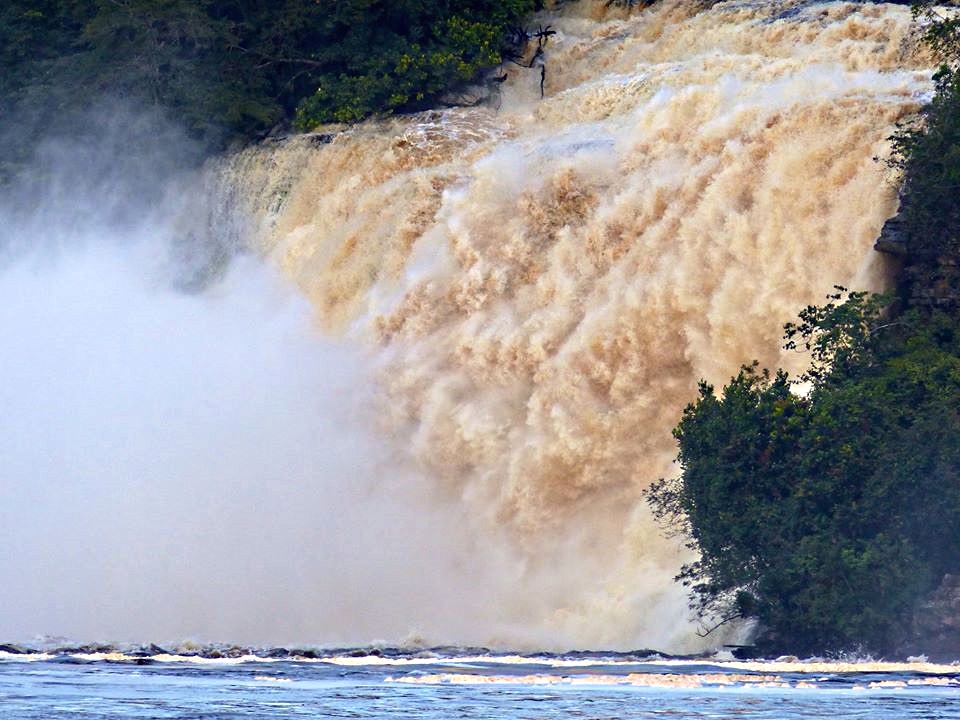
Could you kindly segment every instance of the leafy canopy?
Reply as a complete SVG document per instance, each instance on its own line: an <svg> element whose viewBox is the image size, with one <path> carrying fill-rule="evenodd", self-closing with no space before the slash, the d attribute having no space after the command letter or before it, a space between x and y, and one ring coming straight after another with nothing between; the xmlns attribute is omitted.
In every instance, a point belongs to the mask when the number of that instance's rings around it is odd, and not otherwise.
<svg viewBox="0 0 960 720"><path fill-rule="evenodd" d="M921 41L941 64L935 76L935 92L931 102L924 107L915 120L901 127L892 139L894 152L890 164L903 173L901 217L907 228L911 254L916 260L933 259L945 254L956 255L960 250L960 205L956 200L960 185L960 59L960 16L954 11L945 11L940 3L924 0L913 3L913 12Z"/></svg>
<svg viewBox="0 0 960 720"><path fill-rule="evenodd" d="M717 395L712 387L702 382L698 400L687 407L674 433L679 445L680 478L657 482L647 495L658 517L687 535L700 560L684 567L680 579L692 589L693 604L702 615L754 618L760 622L762 649L816 652L856 648L886 653L900 644L916 600L932 590L945 573L960 571L960 377L960 337L954 319L942 313L909 313L892 321L884 315L885 297L851 293L800 313L800 323L786 326L787 347L811 351L811 369L794 382L782 371L773 375L748 365Z"/></svg>
<svg viewBox="0 0 960 720"><path fill-rule="evenodd" d="M498 63L510 28L538 6L537 0L394 1L378 0L8 0L0 5L0 124L0 155L8 160L29 144L29 135L58 129L56 124L103 93L144 106L162 108L188 127L193 135L218 148L232 138L253 138L284 119L295 118L301 129L328 121L354 121L376 113L425 108L447 89L475 79L483 70Z"/></svg>

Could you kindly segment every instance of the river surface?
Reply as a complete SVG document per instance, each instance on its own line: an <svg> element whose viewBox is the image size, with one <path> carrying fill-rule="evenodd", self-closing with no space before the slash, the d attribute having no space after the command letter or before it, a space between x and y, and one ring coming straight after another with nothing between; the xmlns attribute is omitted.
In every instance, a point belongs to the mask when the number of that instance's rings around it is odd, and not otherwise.
<svg viewBox="0 0 960 720"><path fill-rule="evenodd" d="M433 653L397 657L344 655L316 658L251 656L216 659L167 655L136 657L116 653L82 654L0 655L0 718L285 718L308 717L373 718L512 718L522 719L573 718L614 719L668 717L677 718L960 718L960 665L798 662L743 662L650 658L571 656L443 656Z"/></svg>

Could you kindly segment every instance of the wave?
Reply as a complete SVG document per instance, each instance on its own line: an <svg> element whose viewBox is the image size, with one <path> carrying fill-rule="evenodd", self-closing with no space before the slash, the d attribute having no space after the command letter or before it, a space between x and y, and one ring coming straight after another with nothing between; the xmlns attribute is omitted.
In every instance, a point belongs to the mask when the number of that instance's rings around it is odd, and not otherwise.
<svg viewBox="0 0 960 720"><path fill-rule="evenodd" d="M673 656L649 650L629 652L602 651L528 654L495 652L488 649L447 647L425 648L384 647L380 648L292 648L274 647L256 648L217 644L202 645L187 643L169 649L154 645L130 647L111 645L95 645L34 648L12 645L0 645L0 661L15 662L73 661L95 663L185 663L203 665L234 665L250 663L299 663L361 668L395 667L476 666L486 668L536 666L555 669L607 668L607 672L625 668L649 667L667 671L655 673L643 672L612 676L603 682L623 681L639 685L660 677L665 685L682 676L696 675L702 684L783 681L779 676L865 674L918 676L901 680L907 684L920 679L925 684L952 686L960 685L960 662L938 663L912 659L905 662L864 659L782 658L745 661L732 659L728 651L690 656ZM563 682L567 676L533 674L520 676L477 675L460 673L433 673L406 677L398 682L471 682L524 682L521 678L545 678L541 682ZM582 678L600 676L577 674L575 682L588 682Z"/></svg>

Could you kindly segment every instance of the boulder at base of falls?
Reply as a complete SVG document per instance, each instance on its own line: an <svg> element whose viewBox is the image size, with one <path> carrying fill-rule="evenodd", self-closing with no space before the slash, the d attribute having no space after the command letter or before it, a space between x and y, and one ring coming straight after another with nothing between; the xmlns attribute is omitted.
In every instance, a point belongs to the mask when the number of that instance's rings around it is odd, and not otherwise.
<svg viewBox="0 0 960 720"><path fill-rule="evenodd" d="M37 651L27 647L15 644L0 644L0 653L5 653L17 655L37 653Z"/></svg>

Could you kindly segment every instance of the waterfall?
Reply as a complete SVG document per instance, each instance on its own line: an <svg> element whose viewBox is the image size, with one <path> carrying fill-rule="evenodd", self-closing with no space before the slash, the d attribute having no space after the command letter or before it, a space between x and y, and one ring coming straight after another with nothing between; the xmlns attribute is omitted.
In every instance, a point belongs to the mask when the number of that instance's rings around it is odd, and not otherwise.
<svg viewBox="0 0 960 720"><path fill-rule="evenodd" d="M929 61L915 51L907 8L884 4L733 1L697 13L695 3L669 2L633 14L583 1L537 19L557 30L546 48L546 97L539 99L539 74L510 66L498 108L451 109L377 122L254 148L229 159L224 170L259 223L258 247L303 289L323 327L378 349L384 426L444 495L466 504L481 534L494 527L506 532L526 560L525 572L501 612L526 614L533 594L539 621L567 642L591 646L692 645L681 593L672 581L682 556L677 541L664 540L645 512L640 492L652 481L674 472L671 430L700 378L722 385L746 361L796 368L803 359L779 353L781 327L805 304L820 300L836 284L878 290L884 283L882 260L870 249L885 219L896 210L895 182L881 161L896 122L915 112L930 87Z"/></svg>
<svg viewBox="0 0 960 720"><path fill-rule="evenodd" d="M557 30L546 45L545 95L540 99L539 72L512 65L494 103L371 121L267 142L210 163L206 171L223 213L244 218L244 242L297 287L321 336L363 358L267 363L264 370L324 379L314 361L364 365L362 376L349 381L369 412L362 447L343 447L336 482L351 487L353 467L365 490L349 489L350 509L322 502L296 522L329 524L345 511L358 544L309 535L294 548L273 540L276 563L323 552L325 563L305 563L298 580L340 600L297 604L296 624L269 625L298 587L271 594L258 611L268 637L284 641L299 628L311 641L403 641L405 628L427 642L469 642L504 646L698 649L720 640L699 638L674 575L688 554L679 538L666 538L647 513L641 492L651 482L676 472L671 431L700 378L721 385L746 361L797 369L804 358L779 351L782 325L837 284L873 290L884 286L884 262L870 249L884 221L896 211L896 184L883 162L895 124L915 112L931 89L931 62L913 47L909 9L895 5L833 2L730 0L707 7L672 0L641 11L607 7L599 0L581 0L544 13L534 20ZM302 503L303 484L329 485L321 462L296 469L291 501ZM275 454L295 453L306 443L351 445L336 433L312 435L301 430ZM301 408L301 383L280 381L287 399ZM355 576L337 563L365 565ZM393 496L407 510L389 515ZM208 633L200 621L183 632Z"/></svg>

